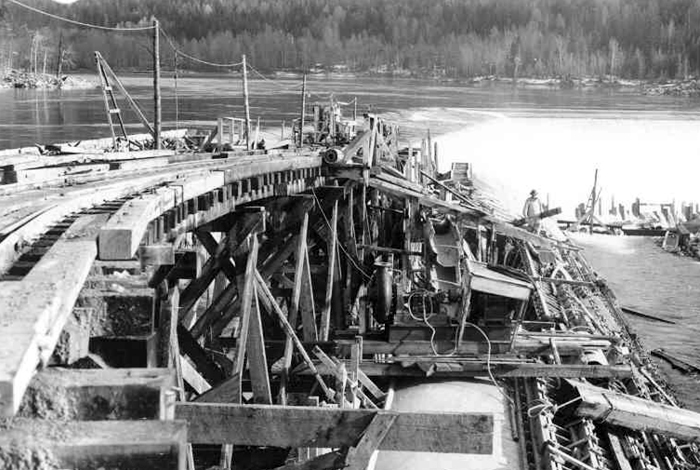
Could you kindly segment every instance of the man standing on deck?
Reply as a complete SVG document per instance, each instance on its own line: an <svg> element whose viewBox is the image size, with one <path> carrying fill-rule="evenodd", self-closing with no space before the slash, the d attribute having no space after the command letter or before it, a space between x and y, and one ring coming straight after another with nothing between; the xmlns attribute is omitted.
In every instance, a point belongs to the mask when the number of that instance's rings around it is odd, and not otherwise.
<svg viewBox="0 0 700 470"><path fill-rule="evenodd" d="M539 234L541 221L540 217L539 217L543 210L541 201L539 200L537 191L533 189L530 193L530 197L525 202L522 215L527 219L527 226L530 231Z"/></svg>

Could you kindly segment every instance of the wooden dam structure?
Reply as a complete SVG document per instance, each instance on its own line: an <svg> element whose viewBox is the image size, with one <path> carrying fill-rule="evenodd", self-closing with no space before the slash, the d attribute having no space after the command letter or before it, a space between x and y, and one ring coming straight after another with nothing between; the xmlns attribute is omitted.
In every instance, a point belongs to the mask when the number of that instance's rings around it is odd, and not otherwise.
<svg viewBox="0 0 700 470"><path fill-rule="evenodd" d="M488 455L496 450L493 412L447 412L394 410L391 400L406 381L432 383L486 379L503 394L504 414L519 456L506 467L537 470L592 469L688 469L700 466L698 414L680 408L625 322L614 295L571 241L525 230L512 224L457 163L449 174L439 173L430 141L420 148L399 147L397 125L374 115L345 120L332 104L309 106L309 121L284 148L254 150L231 133L228 148L223 145L224 123L198 146L184 133L153 133L157 138L188 143L189 150L160 149L113 152L59 148L60 155L2 152L0 197L0 467L5 468L195 469L212 467L250 469L373 469L376 451L425 452ZM140 147L152 146L152 136L145 136Z"/></svg>

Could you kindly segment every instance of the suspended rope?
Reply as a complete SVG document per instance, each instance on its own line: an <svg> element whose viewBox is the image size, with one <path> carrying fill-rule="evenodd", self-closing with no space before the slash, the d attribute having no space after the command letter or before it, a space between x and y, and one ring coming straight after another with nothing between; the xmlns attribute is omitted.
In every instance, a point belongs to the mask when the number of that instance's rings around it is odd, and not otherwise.
<svg viewBox="0 0 700 470"><path fill-rule="evenodd" d="M155 28L155 25L135 27L110 27L86 23L59 16L22 3L17 0L7 0L11 3L26 9L46 16L58 20L80 26L89 28L112 31L140 31L151 30Z"/></svg>

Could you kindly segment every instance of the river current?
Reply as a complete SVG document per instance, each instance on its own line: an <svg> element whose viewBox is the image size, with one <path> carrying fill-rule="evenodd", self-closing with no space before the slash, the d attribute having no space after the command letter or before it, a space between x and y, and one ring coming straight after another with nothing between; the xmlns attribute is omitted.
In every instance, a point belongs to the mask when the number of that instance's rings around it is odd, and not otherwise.
<svg viewBox="0 0 700 470"><path fill-rule="evenodd" d="M571 217L576 204L585 201L592 185L594 171L598 168L604 208L615 202L628 205L636 196L647 202L698 202L697 179L700 167L700 101L684 98L643 96L636 90L565 90L487 86L464 86L421 81L356 78L317 78L309 79L309 101L327 101L332 97L347 104L357 96L359 113L373 111L400 122L404 141L417 142L429 130L437 140L442 170L448 169L452 161L470 161L475 175L489 183L508 209L517 214L530 189L537 189L552 207L561 206L564 217ZM661 347L700 364L700 262L665 253L647 238L594 236L578 239L592 265L609 281L622 303L678 322L675 326L632 317L628 319L648 349ZM54 91L0 90L0 149L43 143L72 141L109 135L102 96L98 89ZM186 76L175 81L166 76L163 88L163 127L213 126L217 116L243 116L240 78L224 76ZM251 80L250 97L253 120L260 116L262 127L272 128L299 116L300 99L299 80ZM660 366L684 403L700 412L700 394L696 393L698 379L681 375L659 360ZM150 76L125 76L123 82L148 115L152 115ZM132 115L125 114L130 132L143 132Z"/></svg>

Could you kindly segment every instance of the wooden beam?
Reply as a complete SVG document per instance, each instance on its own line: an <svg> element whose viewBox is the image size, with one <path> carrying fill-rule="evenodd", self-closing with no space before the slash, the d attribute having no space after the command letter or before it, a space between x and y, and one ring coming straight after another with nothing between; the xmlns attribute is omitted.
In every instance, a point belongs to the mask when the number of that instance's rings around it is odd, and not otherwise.
<svg viewBox="0 0 700 470"><path fill-rule="evenodd" d="M208 288L222 268L224 264L228 262L229 254L228 243L227 241L228 237L224 237L224 240L218 245L216 251L206 260L198 277L190 282L181 294L179 318L182 322L188 315L189 311L193 308L197 301Z"/></svg>
<svg viewBox="0 0 700 470"><path fill-rule="evenodd" d="M255 291L253 298L254 305L251 307L249 326L249 335L247 343L247 349L249 368L249 372L253 394L253 402L263 404L272 404L272 398L265 347L262 321L259 303L259 297L257 293L257 287L254 287ZM258 283L253 280L254 285Z"/></svg>
<svg viewBox="0 0 700 470"><path fill-rule="evenodd" d="M234 403L240 400L241 394L239 376L233 376L221 382L206 392L202 394L194 400L195 402L216 403Z"/></svg>
<svg viewBox="0 0 700 470"><path fill-rule="evenodd" d="M138 257L142 266L175 265L175 252L173 244L155 244L153 245L148 245L140 246L138 250Z"/></svg>
<svg viewBox="0 0 700 470"><path fill-rule="evenodd" d="M339 470L346 467L346 453L341 451L332 451L302 462L292 462L280 467L276 467L274 470Z"/></svg>
<svg viewBox="0 0 700 470"><path fill-rule="evenodd" d="M338 360L330 357L317 346L313 350L314 355L318 358L320 362L317 367L319 373L325 375L331 375L335 377L337 381L341 382L349 380L347 372L348 367L343 368L343 364ZM376 406L362 390L358 388L357 392L368 408L376 408ZM339 399L341 404L345 404L346 396L341 395ZM305 366L308 373L312 373L308 367L309 366ZM342 382L341 386L344 390L346 384Z"/></svg>
<svg viewBox="0 0 700 470"><path fill-rule="evenodd" d="M11 416L17 411L23 394L31 379L38 364L49 359L57 343L62 330L86 279L97 253L96 236L99 228L107 218L104 214L81 216L64 234L21 281L0 282L0 338L5 338L0 343L0 416Z"/></svg>
<svg viewBox="0 0 700 470"><path fill-rule="evenodd" d="M323 309L321 315L321 323L319 337L319 341L327 341L329 337L332 301L335 279L335 269L337 245L338 201L334 202L330 225L330 240L327 245L328 265L325 298Z"/></svg>
<svg viewBox="0 0 700 470"><path fill-rule="evenodd" d="M119 421L60 421L17 418L6 424L0 436L0 460L10 468L67 468L85 470L99 468L147 468L155 470L185 470L187 434L187 424L182 421L141 420Z"/></svg>
<svg viewBox="0 0 700 470"><path fill-rule="evenodd" d="M24 396L19 414L25 417L48 419L101 420L114 419L162 419L162 405L166 391L175 386L174 369L81 369L47 368L36 375L30 384Z"/></svg>
<svg viewBox="0 0 700 470"><path fill-rule="evenodd" d="M212 388L210 384L190 361L189 359L184 356L180 356L179 361L179 365L183 381L189 385L198 395L204 394Z"/></svg>
<svg viewBox="0 0 700 470"><path fill-rule="evenodd" d="M406 341L390 342L375 340L366 340L363 347L366 354L422 355L433 355L433 346L440 350L449 350L454 349L453 341L446 341L436 340L432 346L430 341ZM610 340L605 339L573 338L557 338L557 345L561 356L574 355L587 348L608 350L612 344ZM515 337L514 350L527 355L537 355L549 349L549 337L526 337L520 334ZM476 343L464 341L457 353L472 353L485 352L486 348ZM510 350L509 342L502 344L498 343L493 343L494 354Z"/></svg>
<svg viewBox="0 0 700 470"><path fill-rule="evenodd" d="M412 413L355 409L262 405L229 405L190 403L176 403L176 419L185 419L189 424L189 442L217 444L227 442L239 445L288 447L325 447L336 448L356 445L372 420L378 414L396 414L396 420L378 448L382 450L420 451L427 452L491 454L493 447L493 415L473 413Z"/></svg>
<svg viewBox="0 0 700 470"><path fill-rule="evenodd" d="M598 387L578 381L568 380L567 382L575 389L581 399L576 408L575 412L578 416L585 417L633 430L651 432L673 437L689 442L700 443L700 413L695 412Z"/></svg>
<svg viewBox="0 0 700 470"><path fill-rule="evenodd" d="M207 333L215 322L222 320L222 323L227 323L231 320L238 309L231 305L235 298L238 292L238 287L236 282L231 282L226 287L197 319L190 331L193 338L198 339Z"/></svg>
<svg viewBox="0 0 700 470"><path fill-rule="evenodd" d="M306 257L306 243L309 217L306 211L303 216L300 231L296 241L295 274L291 300L288 313L288 321L294 335L298 317L299 305L301 295L303 274ZM292 336L288 334L286 339L283 358L283 368L281 376L280 396L284 405L286 398L286 385L289 375L292 360L293 342ZM264 285L264 277L262 283Z"/></svg>
<svg viewBox="0 0 700 470"><path fill-rule="evenodd" d="M183 356L187 356L192 362L195 367L199 372L210 384L214 384L218 383L225 378L225 374L217 364L211 359L209 355L199 343L195 340L187 329L180 323L177 328L177 338L180 352Z"/></svg>
<svg viewBox="0 0 700 470"><path fill-rule="evenodd" d="M216 171L211 173L189 177L160 188L154 192L126 202L109 220L100 231L98 241L100 259L111 260L118 260L131 259L134 255L146 232L149 222L180 203L191 199L220 187L224 186L224 172Z"/></svg>
<svg viewBox="0 0 700 470"><path fill-rule="evenodd" d="M299 308L301 315L303 330L303 336L305 341L316 341L318 337L316 319L314 293L312 278L312 273L308 253L308 249L304 249L303 254L303 270L301 273L301 294Z"/></svg>
<svg viewBox="0 0 700 470"><path fill-rule="evenodd" d="M627 365L612 365L614 366L571 364L547 364L530 362L514 363L499 363L496 359L492 359L490 371L496 377L510 378L521 377L595 378L631 378L633 369ZM476 361L462 362L455 360L449 361L422 362L420 366L416 363L406 367L398 363L377 363L368 361L361 363L361 371L368 377L448 377L459 378L484 376L488 374L488 369L486 361ZM316 365L321 374L335 374L334 370L322 363ZM301 365L294 373L303 375L311 373Z"/></svg>
<svg viewBox="0 0 700 470"><path fill-rule="evenodd" d="M179 307L179 288L168 289L167 283L161 283L156 289L155 293L158 301L153 303L158 309L158 323L157 327L158 333L158 366L166 368L175 368L175 359L172 346L177 340L178 311Z"/></svg>
<svg viewBox="0 0 700 470"><path fill-rule="evenodd" d="M250 329L249 325L251 316L251 311L256 294L255 283L255 278L258 249L258 238L254 236L252 240L252 246L247 260L245 274L241 291L241 317L239 327L239 334L233 368L233 375L238 376L240 385L245 367L245 357ZM242 391L242 385L238 388ZM237 402L241 401L240 397Z"/></svg>
<svg viewBox="0 0 700 470"><path fill-rule="evenodd" d="M334 399L334 393L331 389L327 387L320 375L316 372L314 373L315 367L312 361L288 320L274 298L259 272L256 271L255 275L258 289L262 297L266 298L268 303L272 308L287 336L285 343L285 347L290 341L296 347L303 358L305 363L309 368L324 392L328 399ZM285 382L283 380L280 386L280 394L284 393L282 401L283 405L286 400ZM287 367L287 372L291 364L291 352L290 354L290 361Z"/></svg>

